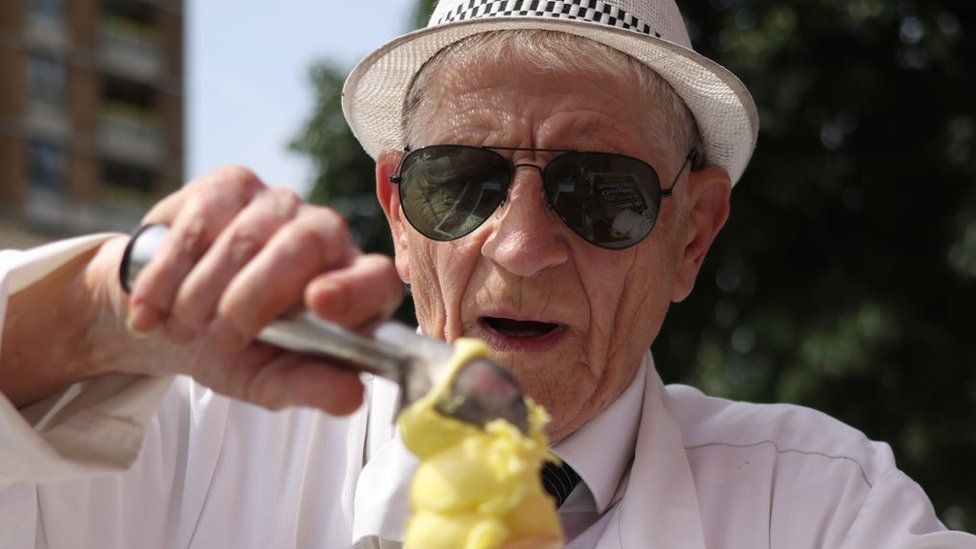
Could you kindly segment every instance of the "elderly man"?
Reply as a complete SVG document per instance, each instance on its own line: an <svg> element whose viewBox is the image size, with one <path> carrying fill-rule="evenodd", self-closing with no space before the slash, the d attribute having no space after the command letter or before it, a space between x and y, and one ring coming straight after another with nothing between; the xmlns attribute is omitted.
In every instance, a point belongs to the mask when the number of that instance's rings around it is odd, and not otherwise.
<svg viewBox="0 0 976 549"><path fill-rule="evenodd" d="M261 328L299 301L323 317L353 328L392 312L409 282L423 334L447 340L475 335L552 416L553 451L565 460L559 511L569 547L756 548L976 547L973 536L944 530L922 490L895 467L889 448L817 412L793 406L759 406L710 398L689 387L662 386L648 352L670 304L689 295L704 256L729 213L729 192L749 161L757 130L756 110L744 86L722 67L692 52L680 15L671 0L443 0L426 29L397 39L362 61L345 85L346 119L376 163L377 192L396 246L395 260L359 253L338 214L266 186L244 168L229 168L192 182L151 210L144 221L171 227L162 248L125 297L115 277L126 238L104 234L1 255L3 338L0 360L0 481L0 537L3 547L396 547L409 506L405 490L415 463L392 429L396 387L254 341Z"/></svg>

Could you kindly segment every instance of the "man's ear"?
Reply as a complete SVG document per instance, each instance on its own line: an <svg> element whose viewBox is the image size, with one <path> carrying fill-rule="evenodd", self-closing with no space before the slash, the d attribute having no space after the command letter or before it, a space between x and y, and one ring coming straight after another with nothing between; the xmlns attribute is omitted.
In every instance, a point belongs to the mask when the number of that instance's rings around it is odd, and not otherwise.
<svg viewBox="0 0 976 549"><path fill-rule="evenodd" d="M410 283L409 255L407 251L407 223L401 212L398 187L389 180L398 166L404 153L400 151L386 151L377 156L376 167L376 190L377 198L389 224L394 245L395 253L395 264L400 278L406 283Z"/></svg>
<svg viewBox="0 0 976 549"><path fill-rule="evenodd" d="M702 263L715 238L729 216L730 206L731 180L724 169L712 166L691 172L682 206L687 210L680 217L682 221L677 228L681 247L676 279L672 289L672 302L679 302L685 299L691 292Z"/></svg>

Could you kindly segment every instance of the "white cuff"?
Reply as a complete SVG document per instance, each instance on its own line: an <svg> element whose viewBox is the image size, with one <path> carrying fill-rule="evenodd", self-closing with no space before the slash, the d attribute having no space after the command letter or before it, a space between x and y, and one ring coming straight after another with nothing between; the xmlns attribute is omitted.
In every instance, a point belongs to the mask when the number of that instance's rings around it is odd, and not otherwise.
<svg viewBox="0 0 976 549"><path fill-rule="evenodd" d="M0 482L24 481L37 482L74 478L129 467L138 455L147 421L151 418L171 383L171 379L119 374L108 375L73 385L60 393L19 410L4 396L0 396ZM8 297L38 281L72 259L98 246L114 235L101 234L62 241L25 251L0 251L0 335L2 331Z"/></svg>

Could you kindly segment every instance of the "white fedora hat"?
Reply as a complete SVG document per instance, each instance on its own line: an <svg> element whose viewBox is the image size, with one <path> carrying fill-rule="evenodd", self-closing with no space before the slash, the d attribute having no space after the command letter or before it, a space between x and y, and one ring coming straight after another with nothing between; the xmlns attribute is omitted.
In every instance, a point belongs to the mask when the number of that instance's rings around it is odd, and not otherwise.
<svg viewBox="0 0 976 549"><path fill-rule="evenodd" d="M644 63L666 79L687 105L697 122L709 163L725 168L734 183L741 177L755 146L759 126L757 110L750 94L742 82L725 68L693 51L682 17L674 0L440 0L427 27L394 39L369 55L356 66L345 82L342 101L344 114L353 132L368 154L374 158L383 151L400 149L404 146L401 124L405 97L416 74L427 61L445 47L474 34L511 29L539 29L574 34L612 47Z"/></svg>

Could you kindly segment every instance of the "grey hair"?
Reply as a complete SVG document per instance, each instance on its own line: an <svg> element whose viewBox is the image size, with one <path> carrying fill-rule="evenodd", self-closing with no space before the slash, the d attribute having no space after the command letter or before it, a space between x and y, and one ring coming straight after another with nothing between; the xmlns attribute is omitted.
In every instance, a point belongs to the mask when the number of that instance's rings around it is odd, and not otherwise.
<svg viewBox="0 0 976 549"><path fill-rule="evenodd" d="M645 64L624 53L598 42L570 34L536 29L520 29L477 34L448 45L436 54L418 71L406 95L401 123L406 143L416 142L418 127L415 121L426 118L417 114L429 106L427 89L441 68L478 57L492 59L510 58L516 51L518 62L530 70L541 71L579 72L596 70L613 75L631 75L642 89L646 91L649 106L657 102L661 108L647 108L648 116L644 122L647 128L664 132L680 150L676 152L681 159L687 151L698 150L692 169L704 166L706 162L697 125L687 106L667 81Z"/></svg>

